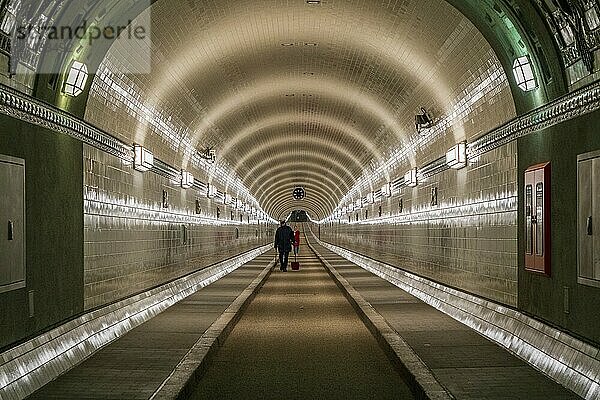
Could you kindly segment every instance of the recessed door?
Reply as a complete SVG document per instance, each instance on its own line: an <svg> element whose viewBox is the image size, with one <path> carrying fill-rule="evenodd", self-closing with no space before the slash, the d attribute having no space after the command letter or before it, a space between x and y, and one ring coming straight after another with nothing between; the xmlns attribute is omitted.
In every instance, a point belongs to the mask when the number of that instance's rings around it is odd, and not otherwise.
<svg viewBox="0 0 600 400"><path fill-rule="evenodd" d="M0 293L24 287L25 283L25 216L24 212L25 194L25 160L0 155Z"/></svg>
<svg viewBox="0 0 600 400"><path fill-rule="evenodd" d="M578 254L578 282L584 284L600 287L600 151L578 156L578 222L577 226Z"/></svg>

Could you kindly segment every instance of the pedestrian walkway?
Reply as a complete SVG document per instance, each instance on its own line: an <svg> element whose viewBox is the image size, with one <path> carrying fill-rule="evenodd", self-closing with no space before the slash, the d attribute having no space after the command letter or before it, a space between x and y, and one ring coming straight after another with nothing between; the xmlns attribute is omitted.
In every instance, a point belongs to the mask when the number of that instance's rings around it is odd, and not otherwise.
<svg viewBox="0 0 600 400"><path fill-rule="evenodd" d="M413 399L411 392L376 341L316 257L307 246L302 246L299 261L301 265L301 271L273 272L215 356L198 385L192 399L345 399Z"/></svg>
<svg viewBox="0 0 600 400"><path fill-rule="evenodd" d="M54 399L121 399L126 400L149 399L171 373L180 361L203 334L223 313L234 301L265 269L273 259L275 253L267 253L244 265L235 271L188 297L99 351L79 365L33 394L28 398L41 400Z"/></svg>
<svg viewBox="0 0 600 400"><path fill-rule="evenodd" d="M179 393L191 393L192 399L399 399L413 399L414 382L407 384L330 275L317 254L357 292L355 296L364 298L426 365L425 381L437 381L447 392L444 398L488 400L524 399L556 400L579 399L576 395L541 374L527 364L465 326L387 282L321 246L313 244L316 254L306 245L301 247L300 271L281 272L275 267L270 277L265 269L275 258L275 252L266 253L172 307L101 350L84 362L33 394L31 399L149 399L162 387L159 398L173 398ZM224 312L249 287L264 277L268 278L247 308L225 341L218 335L216 349L198 371L183 379L173 371L186 372L181 366L183 359L193 358L200 339L224 315L235 311ZM173 387L165 391L164 381ZM436 379L427 378L430 372Z"/></svg>
<svg viewBox="0 0 600 400"><path fill-rule="evenodd" d="M577 395L546 377L526 363L471 329L379 277L359 267L322 246L315 244L313 238L312 243L317 253L325 259L385 320L404 340L427 366L441 385L456 399L491 400L523 399L532 400L555 400L581 399Z"/></svg>

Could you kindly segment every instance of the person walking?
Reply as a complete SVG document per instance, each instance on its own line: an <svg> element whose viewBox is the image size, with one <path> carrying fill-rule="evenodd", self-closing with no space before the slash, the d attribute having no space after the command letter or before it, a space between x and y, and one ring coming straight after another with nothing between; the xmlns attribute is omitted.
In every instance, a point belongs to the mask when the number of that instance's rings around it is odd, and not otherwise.
<svg viewBox="0 0 600 400"><path fill-rule="evenodd" d="M280 226L277 230L275 236L274 246L276 250L279 254L280 270L287 273L287 267L289 254L292 249L292 243L294 243L294 232L290 227L286 225L286 220L280 221Z"/></svg>
<svg viewBox="0 0 600 400"><path fill-rule="evenodd" d="M295 230L294 235L294 246L293 251L294 249L294 254L296 257L299 253L300 237L300 232L296 225L296 227L293 229Z"/></svg>

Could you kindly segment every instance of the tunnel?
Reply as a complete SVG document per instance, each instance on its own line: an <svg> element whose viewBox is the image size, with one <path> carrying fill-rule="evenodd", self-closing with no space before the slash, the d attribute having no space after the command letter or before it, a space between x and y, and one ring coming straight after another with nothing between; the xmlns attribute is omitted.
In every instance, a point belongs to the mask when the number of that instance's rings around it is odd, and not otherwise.
<svg viewBox="0 0 600 400"><path fill-rule="evenodd" d="M348 399L600 399L600 76L600 1L589 0L0 0L0 399L171 399L175 398Z"/></svg>

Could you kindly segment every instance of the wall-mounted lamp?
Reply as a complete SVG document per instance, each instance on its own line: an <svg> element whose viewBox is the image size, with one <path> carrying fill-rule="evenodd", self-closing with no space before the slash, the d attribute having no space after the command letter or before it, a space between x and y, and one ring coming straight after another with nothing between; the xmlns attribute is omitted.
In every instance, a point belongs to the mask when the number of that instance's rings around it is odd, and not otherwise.
<svg viewBox="0 0 600 400"><path fill-rule="evenodd" d="M213 198L216 196L217 192L217 188L211 184L209 184L208 187L207 193L207 197L212 199Z"/></svg>
<svg viewBox="0 0 600 400"><path fill-rule="evenodd" d="M521 90L526 91L530 91L536 89L538 86L537 82L529 56L525 55L516 59L513 64L513 74L515 78L517 85Z"/></svg>
<svg viewBox="0 0 600 400"><path fill-rule="evenodd" d="M409 171L405 174L404 181L405 185L409 186L410 187L415 187L418 185L417 174L418 170L415 168Z"/></svg>
<svg viewBox="0 0 600 400"><path fill-rule="evenodd" d="M224 204L227 205L231 204L232 200L232 196L226 193L224 196Z"/></svg>
<svg viewBox="0 0 600 400"><path fill-rule="evenodd" d="M449 167L455 169L461 169L467 165L466 142L461 142L456 145L452 148L446 153L446 162Z"/></svg>
<svg viewBox="0 0 600 400"><path fill-rule="evenodd" d="M151 169L154 165L154 157L152 153L140 145L134 145L134 169L141 172L145 172Z"/></svg>
<svg viewBox="0 0 600 400"><path fill-rule="evenodd" d="M193 174L187 171L182 171L181 176L181 187L185 189L191 189L194 183L194 178Z"/></svg>
<svg viewBox="0 0 600 400"><path fill-rule="evenodd" d="M381 189L382 197L391 197L392 193L391 187L391 183L387 182Z"/></svg>
<svg viewBox="0 0 600 400"><path fill-rule="evenodd" d="M367 203L372 204L374 203L375 199L375 197L373 193L372 192L367 194Z"/></svg>
<svg viewBox="0 0 600 400"><path fill-rule="evenodd" d="M421 114L419 114L415 115L415 124L417 132L418 133L425 129L431 128L433 125L433 121L430 114L427 112L425 108L421 107L420 112L421 110Z"/></svg>
<svg viewBox="0 0 600 400"><path fill-rule="evenodd" d="M63 87L63 93L67 95L72 97L76 97L83 93L85 89L89 74L87 67L85 64L78 61L73 61L69 69L69 71Z"/></svg>

